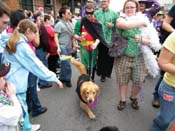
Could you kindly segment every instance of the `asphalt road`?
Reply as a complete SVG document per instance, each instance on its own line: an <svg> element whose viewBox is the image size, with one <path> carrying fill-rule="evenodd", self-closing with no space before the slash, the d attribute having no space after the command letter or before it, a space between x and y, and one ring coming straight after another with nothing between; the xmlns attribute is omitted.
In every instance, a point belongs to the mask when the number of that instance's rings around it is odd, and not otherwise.
<svg viewBox="0 0 175 131"><path fill-rule="evenodd" d="M100 82L100 78L96 75L95 82L101 87L101 93L99 99L98 106L92 110L96 116L96 120L90 120L87 116L85 112L80 108L79 103L79 99L75 91L77 78L78 78L79 73L73 66L73 75L72 80L73 88L67 88L61 89L54 87L48 89L44 89L39 92L39 95L42 105L48 107L48 111L44 114L34 118L31 118L32 123L37 123L41 124L42 131L97 131L104 126L112 125L118 127L120 131L150 131L152 123L152 121L155 116L158 109L153 108L151 105L152 98L152 94L157 78L154 79L150 77L147 77L142 90L143 94L144 98L140 102L140 106L141 106L140 110L136 111L131 108L129 97L130 95L130 87L128 92L127 107L122 111L117 111L117 105L119 100L118 89L115 78L114 72L111 79L107 79L104 84ZM166 130L169 131L170 129Z"/></svg>

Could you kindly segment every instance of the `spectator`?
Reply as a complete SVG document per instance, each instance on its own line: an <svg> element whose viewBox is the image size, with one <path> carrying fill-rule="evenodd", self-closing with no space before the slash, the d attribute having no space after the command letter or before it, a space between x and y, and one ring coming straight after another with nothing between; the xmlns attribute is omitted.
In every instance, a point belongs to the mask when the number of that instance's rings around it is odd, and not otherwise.
<svg viewBox="0 0 175 131"><path fill-rule="evenodd" d="M175 66L174 68L175 60L175 42L174 40L175 34L174 32L168 36L163 45L163 48L161 52L158 60L160 68L165 72L163 79L160 84L158 90L159 97L160 103L160 110L157 114L153 121L152 130L153 131L165 131L168 127L170 123L174 120L175 116L174 107L175 109L175 103L174 99L175 95Z"/></svg>
<svg viewBox="0 0 175 131"><path fill-rule="evenodd" d="M44 13L44 8L40 6L40 7L37 8L37 12L41 12Z"/></svg>
<svg viewBox="0 0 175 131"><path fill-rule="evenodd" d="M11 83L10 82L6 82L5 75L9 72L10 68L10 64L0 64L0 130L3 131L13 131L20 130L22 127L22 109L19 101L16 96L16 90L15 86Z"/></svg>
<svg viewBox="0 0 175 131"><path fill-rule="evenodd" d="M54 26L55 24L54 16L54 12L55 11L51 10L47 13L50 15L51 19L51 26Z"/></svg>
<svg viewBox="0 0 175 131"><path fill-rule="evenodd" d="M146 14L146 16L150 19L148 20L152 21L154 15L155 17L156 13L160 11L161 7L160 6L160 2L159 4L158 0L139 0L140 10L142 13Z"/></svg>
<svg viewBox="0 0 175 131"><path fill-rule="evenodd" d="M31 73L29 73L28 81L27 98L28 110L32 110L32 116L41 114L47 111L47 108L46 107L42 107L40 103L36 89L37 83L37 77L35 76ZM20 21L24 19L25 19L26 15L25 17L25 12L22 10L15 10L11 12L10 19L10 27L7 32L8 32L8 34L14 33L13 32L17 26ZM35 52L35 47L33 46L38 46L39 42L36 39L29 43L29 44L32 50ZM39 39L38 37L35 38Z"/></svg>
<svg viewBox="0 0 175 131"><path fill-rule="evenodd" d="M163 24L161 30L160 29L161 33L161 39L162 43L163 43L170 33L174 31L175 27L175 4L169 11L164 20L163 19ZM153 97L152 106L158 108L160 105L158 90L160 84L163 78L164 72L165 71L161 71L161 73L158 81L157 81L153 95Z"/></svg>
<svg viewBox="0 0 175 131"><path fill-rule="evenodd" d="M33 13L31 10L25 10L25 14L27 18L34 22Z"/></svg>
<svg viewBox="0 0 175 131"><path fill-rule="evenodd" d="M103 29L104 37L105 40L107 44L107 46L105 46L102 44L99 45L98 59L97 64L97 75L101 76L101 82L105 82L105 78L108 77L110 78L111 76L113 65L113 63L114 59L108 55L108 49L111 43L112 29L114 26L115 28L115 22L119 15L110 9L109 8L110 0L102 0L101 3L102 3L101 6L103 8L96 11L95 11L94 15L97 20L101 23Z"/></svg>
<svg viewBox="0 0 175 131"><path fill-rule="evenodd" d="M161 29L163 26L163 18L164 20L162 12L158 12L154 17L154 20L152 21L154 26L158 33L160 41L161 44L162 42L162 38Z"/></svg>
<svg viewBox="0 0 175 131"><path fill-rule="evenodd" d="M62 7L59 11L59 15L61 19L60 20L55 26L55 38L56 44L58 47L58 51L60 54L61 55L71 55L72 51L73 39L73 26L71 22L70 23L71 17L71 13L69 7L65 6L66 7ZM71 79L72 75L72 72L70 60L63 60L65 61L61 61L61 67L59 79L63 82L65 86L70 87L72 87Z"/></svg>
<svg viewBox="0 0 175 131"><path fill-rule="evenodd" d="M57 52L58 44L57 46L54 38L54 29L51 25L52 19L51 21L51 16L49 15L44 15L44 25L46 29L47 33L48 40L47 38L47 40L50 47L49 55L48 60L48 66L49 70L50 70L56 73L57 71L57 67L58 63L57 63L59 56L58 57L59 52Z"/></svg>
<svg viewBox="0 0 175 131"><path fill-rule="evenodd" d="M25 112L24 121L24 130L27 131L32 129L29 119L26 102L26 94L27 88L28 76L29 72L33 73L34 74L38 77L44 80L51 81L49 82L54 82L58 85L56 86L62 87L62 83L58 80L55 74L47 69L35 55L28 43L29 42L30 42L36 37L37 29L36 25L32 22L32 21L25 19L21 21L20 22L15 30L9 39L7 43L6 48L3 54L4 58L4 63L11 63L11 69L7 75L7 77L6 75L7 81L11 82L17 87L16 94L20 97L24 112ZM24 79L21 79L21 75L22 77Z"/></svg>
<svg viewBox="0 0 175 131"><path fill-rule="evenodd" d="M5 29L7 28L10 20L9 21L10 12L9 8L1 1L0 2L0 32L1 34L4 30ZM2 60L1 56L2 58L3 47L1 46L1 42L0 44L0 65L2 63L1 58Z"/></svg>
<svg viewBox="0 0 175 131"><path fill-rule="evenodd" d="M36 24L39 30L39 34L40 42L39 46L37 46L36 51L36 55L43 63L47 68L48 66L48 58L50 54L49 51L50 53L50 46L49 48L48 38L49 40L48 35L46 29L44 25L44 14L42 12L38 12L35 16L35 18ZM52 84L51 84L44 80L39 79L38 86L39 84L40 89L43 89L52 87Z"/></svg>
<svg viewBox="0 0 175 131"><path fill-rule="evenodd" d="M19 22L20 21L26 18L25 13L23 10L14 10L11 12L10 19L10 29L8 29L8 33L12 33L17 26Z"/></svg>
<svg viewBox="0 0 175 131"><path fill-rule="evenodd" d="M44 21L44 13L42 12L35 12L33 16L34 20L34 21L38 27L39 29L40 27L40 26Z"/></svg>

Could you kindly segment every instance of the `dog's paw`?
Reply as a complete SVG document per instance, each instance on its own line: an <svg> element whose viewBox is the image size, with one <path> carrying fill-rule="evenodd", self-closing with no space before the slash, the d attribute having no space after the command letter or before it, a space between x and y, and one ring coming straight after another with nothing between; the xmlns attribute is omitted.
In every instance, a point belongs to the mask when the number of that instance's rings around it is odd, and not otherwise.
<svg viewBox="0 0 175 131"><path fill-rule="evenodd" d="M91 112L89 113L88 114L90 119L95 119L97 117Z"/></svg>

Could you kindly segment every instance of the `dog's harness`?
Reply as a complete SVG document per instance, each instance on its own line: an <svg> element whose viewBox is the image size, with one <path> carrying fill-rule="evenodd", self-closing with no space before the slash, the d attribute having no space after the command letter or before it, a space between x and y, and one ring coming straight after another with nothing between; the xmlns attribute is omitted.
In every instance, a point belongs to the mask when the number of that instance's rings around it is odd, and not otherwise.
<svg viewBox="0 0 175 131"><path fill-rule="evenodd" d="M89 75L84 74L80 76L77 82L77 86L76 90L77 94L82 102L86 104L89 104L85 101L84 101L80 94L81 86L84 82L89 81L90 81L90 79Z"/></svg>

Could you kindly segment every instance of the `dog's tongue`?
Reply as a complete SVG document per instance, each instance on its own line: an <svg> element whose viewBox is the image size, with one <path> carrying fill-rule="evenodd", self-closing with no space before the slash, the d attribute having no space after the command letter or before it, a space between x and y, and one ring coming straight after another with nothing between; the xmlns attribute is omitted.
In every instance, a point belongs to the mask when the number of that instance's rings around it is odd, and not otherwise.
<svg viewBox="0 0 175 131"><path fill-rule="evenodd" d="M91 109L92 108L96 107L98 101L98 97L95 97L97 98L93 101L95 102L88 103L88 105Z"/></svg>

